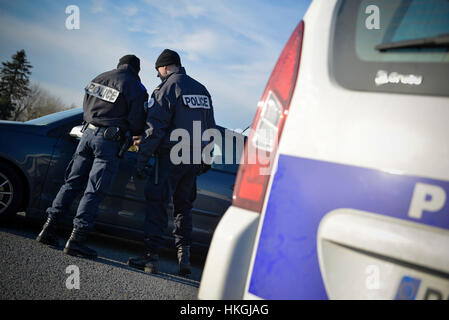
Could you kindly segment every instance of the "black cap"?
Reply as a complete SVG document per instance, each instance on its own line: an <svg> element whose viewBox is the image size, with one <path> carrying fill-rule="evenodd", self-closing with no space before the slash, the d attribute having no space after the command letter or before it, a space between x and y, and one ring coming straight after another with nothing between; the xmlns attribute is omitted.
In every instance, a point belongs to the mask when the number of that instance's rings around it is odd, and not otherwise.
<svg viewBox="0 0 449 320"><path fill-rule="evenodd" d="M121 66L119 65L127 64L133 67L138 74L140 71L140 59L138 58L134 55L126 55L121 58L120 59L118 64L117 67Z"/></svg>
<svg viewBox="0 0 449 320"><path fill-rule="evenodd" d="M169 49L165 49L159 56L157 60L156 61L155 66L156 70L160 67L175 64L173 65L181 66L181 61L180 57L177 52L174 51Z"/></svg>

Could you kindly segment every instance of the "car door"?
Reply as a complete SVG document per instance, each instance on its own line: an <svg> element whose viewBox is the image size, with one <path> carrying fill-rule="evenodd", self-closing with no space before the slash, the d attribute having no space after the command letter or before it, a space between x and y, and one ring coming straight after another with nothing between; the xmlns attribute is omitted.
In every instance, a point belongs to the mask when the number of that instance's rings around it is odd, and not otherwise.
<svg viewBox="0 0 449 320"><path fill-rule="evenodd" d="M135 180L133 176L136 153L128 151L120 161L119 165L119 169L114 179L113 183L104 200L100 205L96 218L96 223L124 227L134 229L140 229L143 222L144 212L143 181ZM82 113L80 116L58 128L52 130L59 133L60 137L54 146L53 155L49 165L48 172L39 205L40 210L44 211L51 206L54 198L63 184L68 164L71 160L79 142L80 138L76 137L70 135L70 131L75 127L79 127L82 122ZM63 223L71 224L82 194L81 192L76 198L69 213L65 214L63 218Z"/></svg>
<svg viewBox="0 0 449 320"><path fill-rule="evenodd" d="M194 203L193 215L194 239L204 243L210 243L214 231L221 218L232 202L232 197L240 156L243 150L245 137L233 131L221 127L217 127L220 132L221 141L214 141L214 151L211 169L197 178L197 197Z"/></svg>
<svg viewBox="0 0 449 320"><path fill-rule="evenodd" d="M136 149L131 148L120 161L118 170L107 196L100 206L100 213L105 216L99 217L97 221L115 225L119 227L141 231L143 230L143 225L145 217L145 205L144 188L146 181L135 178L135 167L137 154ZM149 166L153 163L154 159L150 159Z"/></svg>
<svg viewBox="0 0 449 320"><path fill-rule="evenodd" d="M70 162L80 140L70 136L70 131L73 127L81 125L82 121L82 112L80 114L64 121L50 129L47 135L55 138L55 143L53 147L53 153L49 163L43 188L39 201L39 210L42 212L52 205L52 203L64 181L67 167ZM74 215L73 208L69 213L64 215L62 219L63 222L70 222ZM78 204L79 197L74 201Z"/></svg>

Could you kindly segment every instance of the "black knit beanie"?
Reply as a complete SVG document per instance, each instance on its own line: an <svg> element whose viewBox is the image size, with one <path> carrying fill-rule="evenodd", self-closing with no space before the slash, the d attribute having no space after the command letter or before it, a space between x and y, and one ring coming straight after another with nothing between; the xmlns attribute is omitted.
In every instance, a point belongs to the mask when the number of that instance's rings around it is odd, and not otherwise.
<svg viewBox="0 0 449 320"><path fill-rule="evenodd" d="M174 51L169 49L165 49L159 56L156 61L155 66L156 70L160 67L175 64L173 65L181 66L181 61L180 57L177 52Z"/></svg>
<svg viewBox="0 0 449 320"><path fill-rule="evenodd" d="M140 71L140 59L138 58L134 55L126 55L121 58L120 59L118 64L117 67L121 66L119 65L127 64L131 65L135 70L138 74Z"/></svg>

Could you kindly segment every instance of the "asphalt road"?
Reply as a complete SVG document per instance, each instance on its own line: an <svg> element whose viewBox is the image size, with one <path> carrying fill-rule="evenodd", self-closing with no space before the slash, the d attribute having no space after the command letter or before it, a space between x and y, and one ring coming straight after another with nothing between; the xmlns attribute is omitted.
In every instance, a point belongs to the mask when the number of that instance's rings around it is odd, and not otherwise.
<svg viewBox="0 0 449 320"><path fill-rule="evenodd" d="M70 256L63 253L62 249L56 250L40 244L34 240L42 227L21 217L5 225L0 225L0 300L21 299L37 299L41 300L54 299L116 299L189 300L197 299L198 289L205 257L192 257L192 274L187 278L177 275L176 251L168 249L161 253L160 273L155 276L127 266L127 261L130 256L140 256L143 251L143 245L137 242L133 242L97 234L89 237L88 245L98 252L98 259L92 260ZM60 242L62 247L70 234L62 232ZM77 270L79 270L79 282L77 282Z"/></svg>

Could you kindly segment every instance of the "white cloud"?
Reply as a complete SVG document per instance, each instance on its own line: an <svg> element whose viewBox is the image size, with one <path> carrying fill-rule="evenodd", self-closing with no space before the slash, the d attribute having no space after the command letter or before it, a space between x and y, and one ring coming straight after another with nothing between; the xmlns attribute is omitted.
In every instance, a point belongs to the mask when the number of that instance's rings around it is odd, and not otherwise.
<svg viewBox="0 0 449 320"><path fill-rule="evenodd" d="M198 61L200 57L204 57L212 55L216 53L220 45L219 37L220 36L209 30L200 30L196 32L189 32L178 34L178 35L159 37L151 42L152 46L163 48L169 48L173 50L184 52L187 56L186 58L193 61Z"/></svg>
<svg viewBox="0 0 449 320"><path fill-rule="evenodd" d="M61 99L62 102L68 107L73 104L79 107L82 107L83 103L84 96L84 92L81 90L75 90L68 88L64 86L60 86L53 83L39 82L38 83L41 87L49 92L53 95Z"/></svg>
<svg viewBox="0 0 449 320"><path fill-rule="evenodd" d="M92 6L91 11L94 13L101 13L105 12L105 1L103 0L92 0Z"/></svg>
<svg viewBox="0 0 449 320"><path fill-rule="evenodd" d="M206 2L186 0L166 0L162 1L156 0L144 0L145 3L153 7L158 9L167 19L177 19L183 17L190 17L196 19L206 14L208 6Z"/></svg>
<svg viewBox="0 0 449 320"><path fill-rule="evenodd" d="M91 28L86 21L83 21L83 25L80 30L67 30L62 28L46 27L35 23L25 22L16 18L2 14L0 14L0 28L3 30L1 35L2 39L14 41L14 38L17 39L31 47L42 50L50 55L53 53L57 55L68 55L77 59L85 61L88 65L105 65L111 60L117 60L117 54L129 52L124 43L116 41L108 41L111 37L111 35L98 28ZM101 47L101 52L97 51Z"/></svg>
<svg viewBox="0 0 449 320"><path fill-rule="evenodd" d="M131 17L135 16L138 12L138 8L134 6L131 6L127 7L121 8L122 13L126 16Z"/></svg>
<svg viewBox="0 0 449 320"><path fill-rule="evenodd" d="M187 12L190 13L188 14L194 18L197 18L206 13L206 8L200 5L195 5L190 2L189 1L186 5Z"/></svg>

